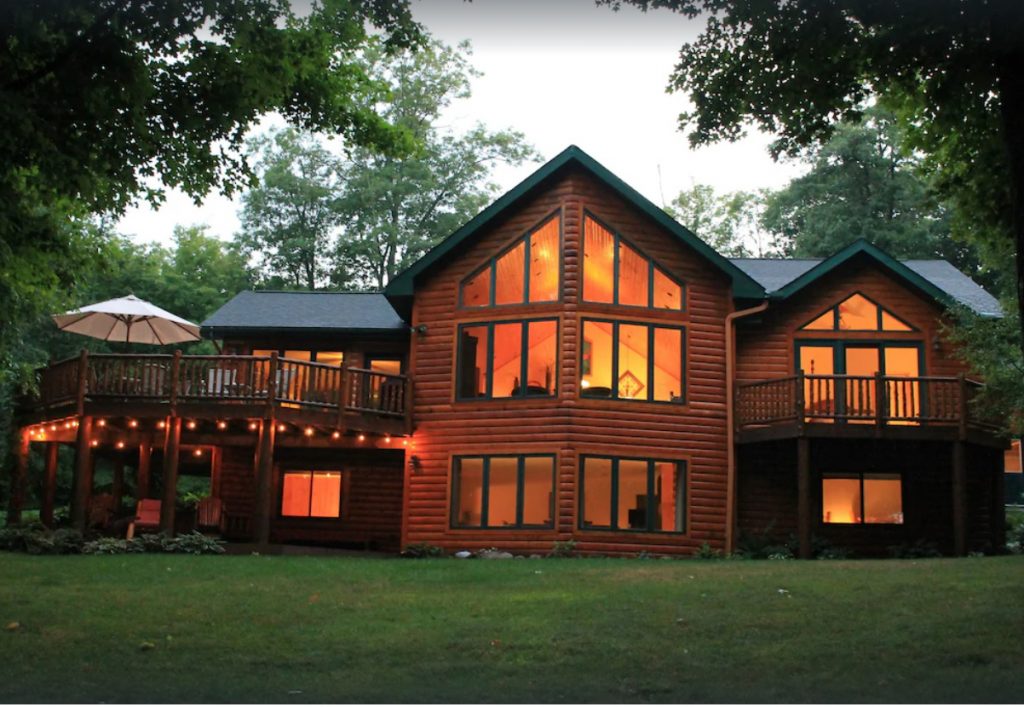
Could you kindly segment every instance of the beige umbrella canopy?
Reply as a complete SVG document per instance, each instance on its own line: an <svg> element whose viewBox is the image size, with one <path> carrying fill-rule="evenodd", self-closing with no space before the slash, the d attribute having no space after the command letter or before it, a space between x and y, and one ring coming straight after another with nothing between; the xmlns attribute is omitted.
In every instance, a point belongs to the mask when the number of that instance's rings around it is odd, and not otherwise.
<svg viewBox="0 0 1024 707"><path fill-rule="evenodd" d="M52 316L59 329L107 341L161 345L198 340L200 336L198 326L133 295L89 305L67 313Z"/></svg>

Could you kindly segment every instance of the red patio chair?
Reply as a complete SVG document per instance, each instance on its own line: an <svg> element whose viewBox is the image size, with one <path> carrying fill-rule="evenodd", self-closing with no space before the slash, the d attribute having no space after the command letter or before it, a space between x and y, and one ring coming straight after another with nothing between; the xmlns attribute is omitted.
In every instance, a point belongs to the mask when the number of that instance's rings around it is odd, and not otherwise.
<svg viewBox="0 0 1024 707"><path fill-rule="evenodd" d="M130 539L134 537L136 530L143 531L159 531L160 527L160 523L161 501L153 499L143 499L138 502L136 512L135 518L129 526L126 537Z"/></svg>

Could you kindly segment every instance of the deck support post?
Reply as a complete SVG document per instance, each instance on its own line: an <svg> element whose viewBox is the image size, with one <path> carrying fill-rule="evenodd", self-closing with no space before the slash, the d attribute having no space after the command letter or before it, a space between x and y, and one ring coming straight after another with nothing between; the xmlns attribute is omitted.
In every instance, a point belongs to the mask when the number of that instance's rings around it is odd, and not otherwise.
<svg viewBox="0 0 1024 707"><path fill-rule="evenodd" d="M812 525L811 514L812 516L810 461L810 448L809 439L801 436L797 441L798 528L799 554L799 559L811 559L812 555L811 530Z"/></svg>
<svg viewBox="0 0 1024 707"><path fill-rule="evenodd" d="M59 444L55 442L47 442L45 450L44 473L40 514L40 520L46 526L52 528L54 524L54 511L56 487L56 478L59 456Z"/></svg>
<svg viewBox="0 0 1024 707"><path fill-rule="evenodd" d="M253 528L253 541L262 546L269 544L273 483L273 463L276 431L274 418L265 418L261 421L259 440L256 458L256 481L257 485L255 515L255 520Z"/></svg>
<svg viewBox="0 0 1024 707"><path fill-rule="evenodd" d="M30 451L30 440L28 428L16 428L14 441L16 458L15 463L11 469L7 518L7 526L20 524L28 471L28 459Z"/></svg>
<svg viewBox="0 0 1024 707"><path fill-rule="evenodd" d="M92 459L92 439L93 417L89 415L82 415L79 420L77 431L72 497L70 510L72 527L80 532L84 533L87 525L89 499L91 495L93 482L92 473L93 468Z"/></svg>
<svg viewBox="0 0 1024 707"><path fill-rule="evenodd" d="M1005 483L1003 466L1000 459L990 467L991 478L991 524L992 550L997 553L1004 550L1006 543L1006 518L1005 495Z"/></svg>
<svg viewBox="0 0 1024 707"><path fill-rule="evenodd" d="M953 443L952 462L952 486L954 553L958 556L963 556L967 554L967 486L966 480L967 452L965 442L957 440Z"/></svg>
<svg viewBox="0 0 1024 707"><path fill-rule="evenodd" d="M150 436L146 435L141 442L139 446L139 453L138 464L136 468L136 501L148 498L150 487L150 472L152 448L152 440Z"/></svg>
<svg viewBox="0 0 1024 707"><path fill-rule="evenodd" d="M160 531L173 536L175 523L175 508L177 497L177 483L182 422L181 418L177 416L170 416L166 422L166 433L163 451L163 494L160 512Z"/></svg>

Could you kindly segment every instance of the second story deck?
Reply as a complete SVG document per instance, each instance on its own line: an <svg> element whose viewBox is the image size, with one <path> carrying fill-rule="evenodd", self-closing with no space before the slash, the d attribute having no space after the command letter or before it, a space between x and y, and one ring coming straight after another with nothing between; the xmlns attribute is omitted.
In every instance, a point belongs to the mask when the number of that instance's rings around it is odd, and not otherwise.
<svg viewBox="0 0 1024 707"><path fill-rule="evenodd" d="M984 385L964 377L904 376L808 375L803 373L792 376L737 385L734 402L737 438L740 443L805 436L816 437L884 437L915 440L940 439L962 439L995 446L1004 446L998 425L977 411L973 401Z"/></svg>
<svg viewBox="0 0 1024 707"><path fill-rule="evenodd" d="M27 404L27 417L35 422L75 415L129 415L139 417L159 417L173 415L203 419L274 418L301 424L385 434L407 434L411 432L411 381L407 376L272 356L152 354L89 354L83 351L80 356L57 362L39 370L39 395Z"/></svg>

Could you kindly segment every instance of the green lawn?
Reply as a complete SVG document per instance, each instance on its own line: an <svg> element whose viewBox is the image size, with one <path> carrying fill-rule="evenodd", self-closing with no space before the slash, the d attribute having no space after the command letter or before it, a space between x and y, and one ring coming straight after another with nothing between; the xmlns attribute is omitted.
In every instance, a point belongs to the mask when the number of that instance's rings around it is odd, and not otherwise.
<svg viewBox="0 0 1024 707"><path fill-rule="evenodd" d="M0 627L18 621L20 628L0 632L0 700L7 702L220 702L350 702L354 701L559 702L821 701L826 702L1018 702L1024 699L1024 556L946 560L811 562L718 562L639 560L389 560L337 557L160 556L36 557L0 553Z"/></svg>

